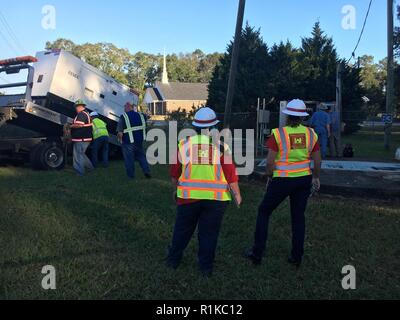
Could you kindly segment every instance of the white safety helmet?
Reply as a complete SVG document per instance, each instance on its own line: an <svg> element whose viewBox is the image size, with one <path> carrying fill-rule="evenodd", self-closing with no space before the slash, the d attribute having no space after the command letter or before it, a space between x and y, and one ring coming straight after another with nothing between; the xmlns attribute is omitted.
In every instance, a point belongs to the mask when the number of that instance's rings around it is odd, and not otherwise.
<svg viewBox="0 0 400 320"><path fill-rule="evenodd" d="M310 115L307 113L307 109L305 104L304 101L297 99L290 101L286 107L282 112L287 115L301 117L305 117Z"/></svg>
<svg viewBox="0 0 400 320"><path fill-rule="evenodd" d="M100 115L96 112L91 112L90 115L90 117L95 117Z"/></svg>
<svg viewBox="0 0 400 320"><path fill-rule="evenodd" d="M216 125L220 122L217 118L216 114L211 108L207 107L201 107L196 113L192 125L199 128L206 128L211 127Z"/></svg>

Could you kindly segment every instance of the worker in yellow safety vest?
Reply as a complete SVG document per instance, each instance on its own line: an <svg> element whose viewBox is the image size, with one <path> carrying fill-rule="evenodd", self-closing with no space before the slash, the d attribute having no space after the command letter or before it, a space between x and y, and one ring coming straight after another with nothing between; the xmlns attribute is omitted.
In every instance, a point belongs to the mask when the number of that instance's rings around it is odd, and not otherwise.
<svg viewBox="0 0 400 320"><path fill-rule="evenodd" d="M107 128L107 124L102 120L97 112L91 112L90 116L92 120L93 140L91 146L91 159L92 163L95 168L98 166L98 155L100 151L102 155L103 167L107 169L109 162L109 134Z"/></svg>
<svg viewBox="0 0 400 320"><path fill-rule="evenodd" d="M167 259L167 266L174 269L178 268L184 252L197 226L199 243L198 262L202 276L211 276L217 243L223 216L228 204L232 200L232 196L236 198L236 202L240 205L241 197L236 169L229 149L225 144L213 142L209 131L216 127L219 122L215 113L211 108L205 107L198 110L194 118L193 125L196 129L197 135L181 140L179 144L176 163L171 165L171 177L177 204L177 215L172 242Z"/></svg>
<svg viewBox="0 0 400 320"><path fill-rule="evenodd" d="M268 152L267 165L267 174L268 180L266 193L262 202L259 207L255 235L255 239L253 247L245 252L245 257L249 259L256 265L261 264L262 257L266 247L268 232L269 219L274 210L288 197L290 197L292 228L292 251L287 262L297 267L301 265L304 252L305 226L305 211L311 192L319 190L320 186L319 178L321 166L321 160L320 147L317 134L312 129L302 125L303 119L308 116L306 106L303 101L296 99L289 103L283 113L287 115L287 126L273 130L272 135L267 143ZM312 172L311 161L314 160L314 168Z"/></svg>

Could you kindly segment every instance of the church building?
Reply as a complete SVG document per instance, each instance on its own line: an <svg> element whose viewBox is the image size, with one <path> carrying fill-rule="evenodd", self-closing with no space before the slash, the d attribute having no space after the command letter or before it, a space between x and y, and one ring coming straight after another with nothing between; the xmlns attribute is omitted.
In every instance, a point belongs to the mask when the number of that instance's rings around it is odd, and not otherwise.
<svg viewBox="0 0 400 320"><path fill-rule="evenodd" d="M144 98L144 101L153 117L152 118L156 120L165 120L168 113L178 110L179 108L188 112L192 110L193 107L197 108L205 105L208 98L208 83L194 83L172 82L169 81L168 76L166 59L166 55L164 54L162 81L156 81L153 87L147 88Z"/></svg>

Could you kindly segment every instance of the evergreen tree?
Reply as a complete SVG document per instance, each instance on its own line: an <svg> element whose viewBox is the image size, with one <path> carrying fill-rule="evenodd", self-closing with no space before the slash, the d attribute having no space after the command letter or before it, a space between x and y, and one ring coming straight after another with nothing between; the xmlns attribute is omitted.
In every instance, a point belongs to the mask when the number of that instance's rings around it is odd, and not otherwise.
<svg viewBox="0 0 400 320"><path fill-rule="evenodd" d="M269 69L268 68L269 61L268 48L264 42L260 34L260 30L255 30L247 24L242 32L241 37L240 48L234 98L233 99L232 112L246 111L250 111L251 106L254 105L258 97L263 97L272 98L272 94L268 90ZM227 51L221 59L219 64L215 68L209 87L209 97L208 104L212 106L219 112L223 112L225 104L228 80L233 46L233 41L228 46Z"/></svg>
<svg viewBox="0 0 400 320"><path fill-rule="evenodd" d="M338 56L333 44L333 40L330 38L321 30L319 21L314 25L311 37L302 39L302 45L299 57L301 66L300 69L304 92L304 96L307 100L326 101L331 101L335 100L336 94L336 73L338 60Z"/></svg>
<svg viewBox="0 0 400 320"><path fill-rule="evenodd" d="M270 92L274 98L272 102L269 106L269 109L275 111L279 111L279 101L286 101L295 98L304 98L304 89L301 74L301 66L299 63L299 50L294 48L290 42L282 43L272 46L270 53L270 58L268 68L269 69L268 73L270 76L268 80L268 92Z"/></svg>

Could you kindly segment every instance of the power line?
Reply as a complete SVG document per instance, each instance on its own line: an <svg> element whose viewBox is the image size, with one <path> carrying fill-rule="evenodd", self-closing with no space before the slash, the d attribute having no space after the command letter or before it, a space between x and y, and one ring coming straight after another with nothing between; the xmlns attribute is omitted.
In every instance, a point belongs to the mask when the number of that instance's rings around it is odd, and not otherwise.
<svg viewBox="0 0 400 320"><path fill-rule="evenodd" d="M14 52L14 54L19 55L17 51L13 45L11 44L7 38L0 29L0 35L3 39L10 49L10 50Z"/></svg>
<svg viewBox="0 0 400 320"><path fill-rule="evenodd" d="M20 51L24 52L28 52L27 51L21 44L19 40L9 23L8 23L6 18L0 10L0 20L4 26L10 37L10 38L14 43L16 48L20 49Z"/></svg>
<svg viewBox="0 0 400 320"><path fill-rule="evenodd" d="M364 21L363 25L359 38L350 58L349 59L347 62L348 64L352 58L355 58L355 53L361 41L365 28L369 15L373 0L370 0L368 8Z"/></svg>

